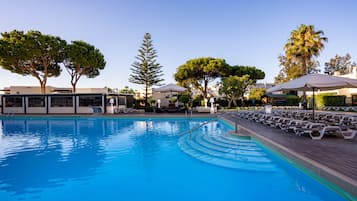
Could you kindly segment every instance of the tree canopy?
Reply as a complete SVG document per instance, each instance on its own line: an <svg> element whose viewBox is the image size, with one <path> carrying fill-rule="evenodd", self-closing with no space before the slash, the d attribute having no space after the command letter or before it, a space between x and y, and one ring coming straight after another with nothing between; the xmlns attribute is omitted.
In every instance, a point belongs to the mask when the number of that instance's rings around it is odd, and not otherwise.
<svg viewBox="0 0 357 201"><path fill-rule="evenodd" d="M283 55L279 55L278 59L279 59L280 64L279 64L281 68L278 74L275 78L274 82L278 84L279 83L283 83L293 79L295 79L302 76L303 75L303 71L301 63L299 60L295 60L289 59L285 56ZM320 70L316 68L319 66L319 62L315 59L311 59L311 60L307 62L308 69L308 73L316 73Z"/></svg>
<svg viewBox="0 0 357 201"><path fill-rule="evenodd" d="M259 69L254 66L244 66L234 65L236 66L231 66L229 69L229 75L235 75L240 77L245 75L249 75L249 79L253 81L254 83L258 80L263 79L265 78L265 74L263 71Z"/></svg>
<svg viewBox="0 0 357 201"><path fill-rule="evenodd" d="M149 88L155 85L159 85L164 79L162 78L163 74L162 67L156 60L157 56L157 53L153 46L151 36L149 33L145 33L142 45L141 45L138 56L134 57L138 60L133 63L131 69L132 73L130 74L129 81L135 84L145 85L145 107L148 108L148 92Z"/></svg>
<svg viewBox="0 0 357 201"><path fill-rule="evenodd" d="M246 74L242 76L231 75L227 77L222 78L222 82L221 82L219 91L226 96L226 97L228 101L228 107L231 107L231 103L233 103L236 107L237 105L236 100L239 99L243 102L244 98L244 94L249 86L254 82L250 77L248 74Z"/></svg>
<svg viewBox="0 0 357 201"><path fill-rule="evenodd" d="M177 71L174 76L176 81L182 85L188 87L191 83L195 88L200 90L204 98L207 98L207 91L208 83L212 81L221 76L223 72L225 72L228 67L224 59L215 58L209 57L204 57L202 58L198 58L189 60L184 64L178 67Z"/></svg>
<svg viewBox="0 0 357 201"><path fill-rule="evenodd" d="M42 93L45 93L47 81L48 77L54 77L59 76L61 71L60 67L60 63L62 63L65 57L65 52L64 50L67 42L58 37L44 34L38 31L28 31L26 34L22 31L13 30L15 31L1 33L2 37L0 40L0 63L1 67L12 72L25 76L30 75L36 78L40 83Z"/></svg>
<svg viewBox="0 0 357 201"><path fill-rule="evenodd" d="M337 71L341 74L346 74L351 73L353 68L356 67L357 67L357 64L356 63L351 61L351 56L348 52L345 56L340 56L336 54L333 58L330 59L330 61L325 63L325 73L332 75Z"/></svg>
<svg viewBox="0 0 357 201"><path fill-rule="evenodd" d="M123 94L135 94L135 91L132 89L128 87L130 86L125 86L124 88L119 90L120 93Z"/></svg>
<svg viewBox="0 0 357 201"><path fill-rule="evenodd" d="M306 75L311 67L315 66L313 65L309 66L309 62L312 62L314 57L318 56L324 47L324 43L328 41L327 37L324 37L324 32L320 30L315 30L314 25L308 25L302 24L298 29L294 30L290 33L290 37L284 47L285 52L285 56L287 61L296 63L300 65L301 64L302 71L302 75Z"/></svg>
<svg viewBox="0 0 357 201"><path fill-rule="evenodd" d="M100 74L100 70L104 69L106 63L103 54L97 49L93 46L83 41L73 41L72 43L66 46L65 50L66 54L66 58L64 61L64 66L71 78L72 90L74 94L76 91L76 85L79 80L83 75L89 78L94 78Z"/></svg>
<svg viewBox="0 0 357 201"><path fill-rule="evenodd" d="M249 95L249 99L257 100L261 100L265 93L266 93L266 89L262 88L254 88L250 91Z"/></svg>
<svg viewBox="0 0 357 201"><path fill-rule="evenodd" d="M284 47L284 54L278 56L281 69L280 69L279 73L275 78L275 83L282 83L302 76L311 73L315 73L319 71L317 68L319 66L319 62L316 59L319 55L328 39L323 36L324 32L320 30L316 31L313 25L305 25L303 24L295 30L290 33L290 37Z"/></svg>

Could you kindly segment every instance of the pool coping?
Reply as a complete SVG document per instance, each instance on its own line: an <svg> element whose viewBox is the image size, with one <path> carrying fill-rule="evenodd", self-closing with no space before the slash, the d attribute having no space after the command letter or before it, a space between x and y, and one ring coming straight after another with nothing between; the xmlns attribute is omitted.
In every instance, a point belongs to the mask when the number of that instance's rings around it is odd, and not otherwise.
<svg viewBox="0 0 357 201"><path fill-rule="evenodd" d="M294 162L311 172L333 184L350 194L350 196L346 195L344 197L348 199L353 200L357 198L357 185L357 181L346 176L326 166L321 164L294 151L285 146L284 146L269 139L268 138L258 134L248 128L244 127L243 125L239 124L239 132L245 132L244 134L250 135L261 142ZM235 122L234 122L229 119L223 116L219 117L233 126L235 126ZM356 198L350 197L351 195L356 197Z"/></svg>

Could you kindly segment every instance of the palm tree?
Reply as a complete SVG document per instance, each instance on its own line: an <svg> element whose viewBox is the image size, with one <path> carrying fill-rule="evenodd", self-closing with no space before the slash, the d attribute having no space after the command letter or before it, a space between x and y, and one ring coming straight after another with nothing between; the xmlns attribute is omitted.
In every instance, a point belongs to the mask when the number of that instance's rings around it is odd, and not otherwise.
<svg viewBox="0 0 357 201"><path fill-rule="evenodd" d="M301 62L302 68L302 75L306 75L313 66L309 65L313 61L313 57L317 57L320 53L324 47L324 43L328 41L327 37L323 37L324 32L320 30L316 31L313 25L306 25L302 24L298 29L292 31L289 38L288 43L284 46L285 53L287 58L293 60L297 60Z"/></svg>

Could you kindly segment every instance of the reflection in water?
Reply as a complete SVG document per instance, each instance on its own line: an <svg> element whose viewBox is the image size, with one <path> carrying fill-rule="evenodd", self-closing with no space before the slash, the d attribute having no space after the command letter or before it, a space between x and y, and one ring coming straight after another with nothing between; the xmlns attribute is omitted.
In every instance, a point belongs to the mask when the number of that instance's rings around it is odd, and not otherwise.
<svg viewBox="0 0 357 201"><path fill-rule="evenodd" d="M103 162L105 155L103 148L100 144L101 137L112 134L116 127L106 127L108 122L101 120L77 120L73 119L37 120L20 120L2 120L2 132L0 140L0 183L1 189L13 192L15 194L23 194L30 191L61 185L64 181L72 179L83 180L96 174L96 170Z"/></svg>
<svg viewBox="0 0 357 201"><path fill-rule="evenodd" d="M107 154L114 150L118 151L130 152L138 157L147 172L150 178L150 171L155 167L155 154L169 145L165 142L165 138L168 142L183 130L195 126L199 122L191 121L178 122L176 121L159 121L141 120L141 121L106 119L58 119L10 119L2 120L2 128L0 134L0 190L11 192L16 195L20 195L28 193L37 193L44 189L61 186L67 181L72 180L86 180L100 173L97 171L104 161L108 159Z"/></svg>

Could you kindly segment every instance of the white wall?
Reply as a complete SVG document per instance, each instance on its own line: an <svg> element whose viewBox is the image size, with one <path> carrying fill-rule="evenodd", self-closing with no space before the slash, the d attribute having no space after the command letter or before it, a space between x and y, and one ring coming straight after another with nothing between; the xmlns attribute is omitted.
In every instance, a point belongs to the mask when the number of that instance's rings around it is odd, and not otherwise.
<svg viewBox="0 0 357 201"><path fill-rule="evenodd" d="M22 107L4 107L4 112L2 112L6 114L8 113L19 114L24 113L24 108Z"/></svg>
<svg viewBox="0 0 357 201"><path fill-rule="evenodd" d="M26 112L29 114L46 114L46 107L27 107Z"/></svg>

